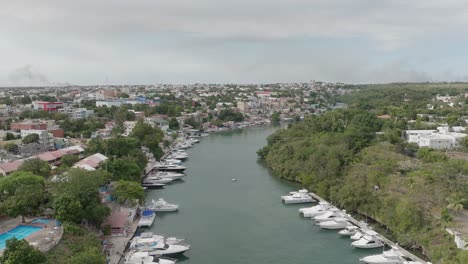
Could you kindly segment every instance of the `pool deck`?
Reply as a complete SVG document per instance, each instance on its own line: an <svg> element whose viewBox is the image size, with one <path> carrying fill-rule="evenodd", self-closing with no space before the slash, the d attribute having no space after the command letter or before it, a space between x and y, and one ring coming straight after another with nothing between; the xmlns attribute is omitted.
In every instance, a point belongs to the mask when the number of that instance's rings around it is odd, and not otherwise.
<svg viewBox="0 0 468 264"><path fill-rule="evenodd" d="M38 249L43 252L47 252L57 244L61 239L63 234L63 230L62 226L56 226L54 221L52 221L47 224L43 224L37 223L33 224L30 222L39 217L30 218L26 218L26 223L21 223L21 217L14 218L2 217L0 219L0 234L12 229L20 225L24 225L42 227L42 229L36 232L25 238L25 240ZM0 250L0 256L3 252L3 250Z"/></svg>

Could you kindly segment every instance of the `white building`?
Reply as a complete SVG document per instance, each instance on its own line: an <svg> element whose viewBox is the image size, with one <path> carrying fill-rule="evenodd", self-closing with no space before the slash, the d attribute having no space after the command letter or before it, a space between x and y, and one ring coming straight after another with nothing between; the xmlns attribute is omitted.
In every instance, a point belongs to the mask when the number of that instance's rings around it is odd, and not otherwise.
<svg viewBox="0 0 468 264"><path fill-rule="evenodd" d="M131 134L137 123L136 121L125 121L124 124L124 130L125 130L123 134L123 136L129 136Z"/></svg>
<svg viewBox="0 0 468 264"><path fill-rule="evenodd" d="M105 106L109 108L113 106L119 107L123 104L122 101L96 101L96 107L101 107Z"/></svg>
<svg viewBox="0 0 468 264"><path fill-rule="evenodd" d="M420 147L427 147L437 149L452 149L458 147L460 140L467 135L463 133L453 132L448 132L447 127L440 127L440 130L406 130L406 135L409 143L416 143Z"/></svg>
<svg viewBox="0 0 468 264"><path fill-rule="evenodd" d="M59 112L67 114L71 119L85 119L94 115L94 110L88 110L85 108L80 108L68 107L64 107L66 108L59 109Z"/></svg>

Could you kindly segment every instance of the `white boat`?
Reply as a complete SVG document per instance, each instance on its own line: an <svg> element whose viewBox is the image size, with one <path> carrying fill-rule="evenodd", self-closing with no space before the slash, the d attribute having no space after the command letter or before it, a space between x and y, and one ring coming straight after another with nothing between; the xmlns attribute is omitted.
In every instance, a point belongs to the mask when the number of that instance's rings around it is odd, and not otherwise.
<svg viewBox="0 0 468 264"><path fill-rule="evenodd" d="M329 221L339 217L344 217L345 215L343 212L336 208L331 208L323 214L315 216L313 219L318 222Z"/></svg>
<svg viewBox="0 0 468 264"><path fill-rule="evenodd" d="M333 220L321 222L318 224L321 228L326 229L343 229L350 224L346 218L339 217L334 219Z"/></svg>
<svg viewBox="0 0 468 264"><path fill-rule="evenodd" d="M196 144L200 142L199 139L195 138L191 138L191 142L194 144Z"/></svg>
<svg viewBox="0 0 468 264"><path fill-rule="evenodd" d="M160 184L165 184L173 181L176 179L170 178L164 178L156 176L149 176L143 180L143 183L149 183L149 184L153 183Z"/></svg>
<svg viewBox="0 0 468 264"><path fill-rule="evenodd" d="M145 210L143 211L142 211L140 220L138 224L139 227L149 227L153 224L155 217L156 216L154 211L150 210Z"/></svg>
<svg viewBox="0 0 468 264"><path fill-rule="evenodd" d="M164 199L161 198L157 200L158 201L152 200L151 205L150 205L146 208L155 212L164 212L177 211L179 207L178 205L174 204L167 203Z"/></svg>
<svg viewBox="0 0 468 264"><path fill-rule="evenodd" d="M148 252L138 251L131 251L126 255L124 264L175 264L176 260L171 258L156 256L151 256Z"/></svg>
<svg viewBox="0 0 468 264"><path fill-rule="evenodd" d="M346 228L338 232L338 234L342 235L343 236L351 236L355 234L359 229L360 228L354 225L349 225L345 227Z"/></svg>
<svg viewBox="0 0 468 264"><path fill-rule="evenodd" d="M292 194L281 196L282 201L286 204L307 203L316 202L308 192L307 190L303 189L296 192L295 192Z"/></svg>
<svg viewBox="0 0 468 264"><path fill-rule="evenodd" d="M188 158L188 153L183 150L178 149L174 149L171 151L171 155L170 153L169 158L175 159L184 160Z"/></svg>
<svg viewBox="0 0 468 264"><path fill-rule="evenodd" d="M370 264L402 264L406 262L406 259L405 259L403 254L397 250L392 248L392 249L385 251L381 254L373 255L365 257L360 259L360 261Z"/></svg>
<svg viewBox="0 0 468 264"><path fill-rule="evenodd" d="M155 169L159 171L166 171L181 172L187 169L186 168L186 167L178 165L170 164L157 163L152 167Z"/></svg>
<svg viewBox="0 0 468 264"><path fill-rule="evenodd" d="M186 176L184 173L171 172L167 171L158 171L160 172L150 174L149 177L154 177L167 178L175 180L180 179L181 179Z"/></svg>
<svg viewBox="0 0 468 264"><path fill-rule="evenodd" d="M182 161L179 159L171 158L167 158L163 160L162 160L165 164L180 165L182 165Z"/></svg>
<svg viewBox="0 0 468 264"><path fill-rule="evenodd" d="M209 133L201 133L200 136L203 137L209 136Z"/></svg>
<svg viewBox="0 0 468 264"><path fill-rule="evenodd" d="M167 244L178 244L184 241L184 239L180 239L173 237L165 237L160 235L156 235L151 232L144 232L139 235L140 236L135 236L135 237L131 239L129 248L132 249L144 250L152 249L153 246L158 242L163 242Z"/></svg>
<svg viewBox="0 0 468 264"><path fill-rule="evenodd" d="M384 243L376 237L377 233L374 231L370 230L365 232L364 236L359 239L359 240L352 242L351 246L358 248L365 248L363 249L374 248L383 247Z"/></svg>
<svg viewBox="0 0 468 264"><path fill-rule="evenodd" d="M334 207L327 202L319 202L319 204L318 205L306 208L303 208L299 209L299 213L303 215L305 217L314 217L318 215L322 214L328 211L329 209L334 208Z"/></svg>
<svg viewBox="0 0 468 264"><path fill-rule="evenodd" d="M156 183L149 183L143 182L142 185L142 187L147 188L155 188L162 187L166 184Z"/></svg>
<svg viewBox="0 0 468 264"><path fill-rule="evenodd" d="M177 148L184 149L190 148L192 145L192 143L188 141L183 141L185 142L179 142L181 143L177 144Z"/></svg>
<svg viewBox="0 0 468 264"><path fill-rule="evenodd" d="M355 240L356 241L360 239L364 236L364 232L361 230L357 230L350 238L351 240Z"/></svg>
<svg viewBox="0 0 468 264"><path fill-rule="evenodd" d="M190 249L190 245L180 243L174 244L169 244L165 242L161 241L154 243L151 247L144 248L140 248L139 251L149 252L149 255L171 255L180 254L185 252Z"/></svg>

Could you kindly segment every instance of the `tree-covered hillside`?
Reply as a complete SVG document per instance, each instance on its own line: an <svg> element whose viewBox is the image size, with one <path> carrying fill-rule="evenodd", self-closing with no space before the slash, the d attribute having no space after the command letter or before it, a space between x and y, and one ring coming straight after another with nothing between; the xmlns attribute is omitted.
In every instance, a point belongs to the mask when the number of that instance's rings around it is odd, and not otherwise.
<svg viewBox="0 0 468 264"><path fill-rule="evenodd" d="M273 171L285 179L299 181L322 197L351 212L360 214L376 220L391 231L400 244L409 248L419 248L435 263L467 263L468 252L456 249L453 239L445 232L446 227L454 225L452 218L468 203L468 162L448 159L444 153L408 144L402 139L402 130L407 129L408 125L416 114L427 109L426 104L431 103L433 95L443 93L451 93L452 89L444 89L398 86L381 89L372 88L365 89L341 99L347 101L352 106L347 110L330 111L320 116L307 116L303 122L296 122L286 129L279 130L268 138L268 145L258 151L259 155ZM460 117L464 115L464 105L460 104L449 110L455 112ZM375 116L387 113L391 118L380 119ZM454 95L459 95L465 88L456 87ZM445 118L442 114L431 112L434 117Z"/></svg>

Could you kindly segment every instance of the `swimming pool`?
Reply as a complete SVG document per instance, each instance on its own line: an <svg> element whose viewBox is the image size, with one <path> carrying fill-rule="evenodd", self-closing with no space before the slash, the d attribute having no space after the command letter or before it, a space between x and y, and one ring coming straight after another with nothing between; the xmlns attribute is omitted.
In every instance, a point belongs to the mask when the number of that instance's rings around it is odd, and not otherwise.
<svg viewBox="0 0 468 264"><path fill-rule="evenodd" d="M0 234L0 250L6 247L6 241L12 238L22 239L27 237L32 234L42 229L41 227L29 226L18 226L4 233Z"/></svg>
<svg viewBox="0 0 468 264"><path fill-rule="evenodd" d="M52 220L43 218L39 218L34 220L30 223L36 223L47 224Z"/></svg>

